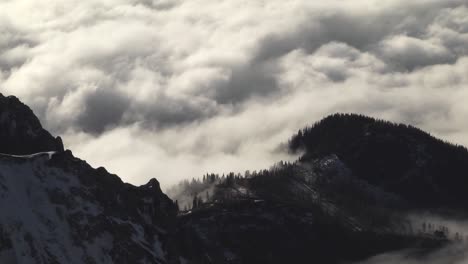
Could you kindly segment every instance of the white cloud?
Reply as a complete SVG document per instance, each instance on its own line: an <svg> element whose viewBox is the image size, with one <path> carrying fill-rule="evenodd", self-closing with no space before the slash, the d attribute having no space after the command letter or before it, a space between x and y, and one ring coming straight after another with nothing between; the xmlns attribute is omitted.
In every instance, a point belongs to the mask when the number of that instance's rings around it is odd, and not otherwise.
<svg viewBox="0 0 468 264"><path fill-rule="evenodd" d="M104 165L132 183L140 184L155 176L166 186L183 177L196 177L207 171L258 169L289 156L278 151L278 146L299 128L337 111L357 112L417 125L443 138L468 145L467 109L468 35L468 9L464 0L377 1L368 0L316 2L300 0L244 1L186 0L182 1L130 0L86 0L73 3L65 0L17 0L0 2L0 92L17 96L32 107L47 128L56 134L65 134L65 143L78 155L96 165Z"/></svg>

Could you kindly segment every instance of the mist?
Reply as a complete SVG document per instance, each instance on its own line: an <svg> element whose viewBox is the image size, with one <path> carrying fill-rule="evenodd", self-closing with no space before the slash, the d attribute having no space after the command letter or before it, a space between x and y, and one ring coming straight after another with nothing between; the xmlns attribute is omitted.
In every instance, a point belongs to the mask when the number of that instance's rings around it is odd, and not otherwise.
<svg viewBox="0 0 468 264"><path fill-rule="evenodd" d="M407 216L414 228L414 232L432 234L437 230L446 229L446 238L450 241L440 248L435 250L407 250L396 252L390 252L375 256L365 261L358 264L387 264L385 263L416 264L424 263L431 264L458 264L467 263L468 259L468 221L465 216L453 216L449 217L445 216L437 215L427 212L423 213L419 212Z"/></svg>

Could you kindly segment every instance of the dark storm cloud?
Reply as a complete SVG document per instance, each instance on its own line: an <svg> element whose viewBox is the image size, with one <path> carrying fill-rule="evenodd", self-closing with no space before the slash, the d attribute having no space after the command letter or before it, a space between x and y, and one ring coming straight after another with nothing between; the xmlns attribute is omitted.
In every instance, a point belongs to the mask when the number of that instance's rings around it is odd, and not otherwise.
<svg viewBox="0 0 468 264"><path fill-rule="evenodd" d="M220 104L233 104L240 103L254 96L260 97L269 95L278 92L279 87L277 85L275 77L276 73L271 65L264 61L260 61L253 64L245 65L242 67L236 67L232 72L227 82L216 88L214 100Z"/></svg>
<svg viewBox="0 0 468 264"><path fill-rule="evenodd" d="M447 36L447 47L426 43L428 36L428 28L434 23L438 23L437 19L441 19L441 10L463 6L461 1L444 1L436 3L432 2L430 6L426 3L410 3L403 8L397 5L387 10L381 10L377 12L371 12L364 15L359 12L351 13L339 9L323 13L311 12L309 21L291 32L281 33L274 33L265 37L261 40L254 60L262 61L280 57L296 49L301 49L311 53L321 46L332 41L345 43L364 52L371 52L388 63L396 70L412 70L418 67L447 63L453 63L459 56L466 54L466 50L461 51L461 43L465 43L466 39L460 40L454 36ZM452 25L459 33L463 33L463 26L457 25ZM396 40L390 44L389 40ZM396 43L399 39L401 43Z"/></svg>
<svg viewBox="0 0 468 264"><path fill-rule="evenodd" d="M94 92L87 95L84 101L84 112L79 117L77 121L78 125L83 129L83 131L95 134L99 134L103 132L107 129L109 129L119 125L125 112L126 112L130 104L130 99L123 95L108 89L99 89Z"/></svg>
<svg viewBox="0 0 468 264"><path fill-rule="evenodd" d="M255 95L274 95L281 90L276 81L277 72L275 67L271 67L271 62L295 50L300 49L311 55L320 47L330 42L340 42L356 48L363 52L370 52L384 61L391 70L404 71L411 71L419 67L448 63L454 63L458 57L442 47L432 46L417 38L422 37L430 24L441 8L456 6L453 2L446 2L433 7L428 7L424 5L413 5L410 10L387 10L362 16L362 14L348 14L344 11L337 10L323 14L311 12L309 20L292 31L268 34L260 40L250 63L239 70L235 69L227 85L217 88L215 100L219 103L238 103ZM338 67L330 67L325 70L328 78L336 82L343 82L349 75ZM402 40L401 46L397 47L389 45L398 43L389 43L388 38L399 34L407 34L409 41Z"/></svg>
<svg viewBox="0 0 468 264"><path fill-rule="evenodd" d="M180 4L180 2L175 0L171 1L163 0L141 0L139 1L135 1L134 0L135 4L139 4L144 5L150 8L158 10L168 10L173 8Z"/></svg>
<svg viewBox="0 0 468 264"><path fill-rule="evenodd" d="M432 65L453 63L457 60L457 56L443 46L436 43L432 43L422 40L405 36L397 36L386 40L381 43L378 49L379 54L388 64L394 68L402 70L407 70L411 71L419 67L429 66Z"/></svg>
<svg viewBox="0 0 468 264"><path fill-rule="evenodd" d="M26 54L29 48L34 46L37 43L32 39L28 38L27 34L20 29L11 24L12 23L8 20L0 18L0 70L6 74L10 74L12 68L19 67L24 63L27 58Z"/></svg>
<svg viewBox="0 0 468 264"><path fill-rule="evenodd" d="M198 120L203 120L217 114L218 110L213 104L201 104L195 99L188 101L162 96L155 101L147 105L145 104L136 104L127 112L124 121L127 123L141 122L143 126L152 129L163 129L186 124Z"/></svg>

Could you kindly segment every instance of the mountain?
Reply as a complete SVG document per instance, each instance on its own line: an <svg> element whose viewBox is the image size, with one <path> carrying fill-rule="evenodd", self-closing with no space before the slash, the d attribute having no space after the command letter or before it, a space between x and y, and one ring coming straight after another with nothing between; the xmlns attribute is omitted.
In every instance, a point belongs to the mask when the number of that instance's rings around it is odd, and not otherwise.
<svg viewBox="0 0 468 264"><path fill-rule="evenodd" d="M267 169L245 173L207 174L203 178L184 181L167 191L174 201L161 191L158 181L153 179L143 186L134 186L123 181L103 168L94 168L63 147L62 140L43 129L38 119L29 108L14 97L0 96L0 259L0 263L165 263L171 264L234 263L243 264L256 263L351 263L364 260L378 254L399 250L406 250L417 256L423 256L449 244L460 243L465 234L455 233L442 223L426 221L415 221L407 217L408 213L429 209L462 214L467 205L464 190L468 156L465 148L443 142L416 128L387 122L363 116L336 114L300 131L289 141L290 151L302 154L296 162L280 162Z"/></svg>
<svg viewBox="0 0 468 264"><path fill-rule="evenodd" d="M466 184L468 172L468 154L466 149L437 139L417 128L353 114L334 114L300 131L289 140L289 151L300 154L300 158L292 163L280 162L268 169L240 174L236 173L204 175L202 179L181 182L168 191L169 196L178 201L183 211L179 216L177 231L180 253L185 258L198 263L309 263L313 260L319 263L347 263L361 260L377 254L405 249L419 256L445 245L459 242L466 235L450 229L444 223L422 218L416 220L407 216L416 212L427 211L449 215L466 215Z"/></svg>
<svg viewBox="0 0 468 264"><path fill-rule="evenodd" d="M402 198L354 177L348 167L335 156L328 156L310 163L279 163L267 170L249 172L245 175L231 173L222 176L214 174L206 175L203 180L184 182L174 187L169 193L172 198L182 201L188 196L193 198L192 205L180 204L185 208L179 216L176 234L179 254L190 263L309 263L313 260L319 263L351 263L378 254L406 249L414 249L418 252L429 252L446 244L455 239L448 230L436 223L426 222L438 227L425 230L420 223L411 222L405 215L406 206Z"/></svg>
<svg viewBox="0 0 468 264"><path fill-rule="evenodd" d="M33 113L31 109L13 96L6 97L0 94L0 153L23 155L34 153L49 151L63 151L64 149L62 141L60 137L54 138L50 133L43 129L38 119Z"/></svg>
<svg viewBox="0 0 468 264"><path fill-rule="evenodd" d="M414 127L402 124L396 124L359 115L347 114L337 114L328 117L307 128L300 130L290 141L290 149L294 152L303 152L300 160L304 162L329 155L334 154L349 167L355 177L362 179L370 184L401 196L416 207L451 207L466 208L468 204L468 193L465 186L468 186L468 152L466 148L448 143L438 139Z"/></svg>
<svg viewBox="0 0 468 264"><path fill-rule="evenodd" d="M41 125L30 109L15 98L0 96L0 150L4 153L0 155L0 246L0 263L167 263L167 257L170 252L168 233L173 229L177 212L174 203L161 191L157 179L152 179L145 185L137 187L125 183L118 177L101 168L94 169L84 161L74 157L70 150L64 151L60 139L52 137Z"/></svg>

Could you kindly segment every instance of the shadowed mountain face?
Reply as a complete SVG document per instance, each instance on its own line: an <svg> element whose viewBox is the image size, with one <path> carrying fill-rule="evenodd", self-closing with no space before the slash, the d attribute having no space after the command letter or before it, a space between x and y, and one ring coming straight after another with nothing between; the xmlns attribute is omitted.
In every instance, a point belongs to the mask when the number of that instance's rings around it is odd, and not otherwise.
<svg viewBox="0 0 468 264"><path fill-rule="evenodd" d="M450 144L442 141L416 128L405 125L392 123L363 116L344 114L337 114L328 117L310 127L301 130L290 140L290 149L295 152L301 151L305 152L299 160L305 162L328 155L334 154L349 167L353 175L371 184L402 196L414 205L428 207L436 207L441 206L466 208L468 204L468 193L465 188L468 184L468 151L463 147Z"/></svg>
<svg viewBox="0 0 468 264"><path fill-rule="evenodd" d="M19 101L16 97L10 96L6 97L0 94L0 153L23 155L48 151L63 151L63 145L60 137L54 138L50 133L43 129L38 119L29 107Z"/></svg>
<svg viewBox="0 0 468 264"><path fill-rule="evenodd" d="M15 98L1 96L0 101L0 152L0 195L0 263L81 263L167 263L170 249L168 235L175 226L176 208L172 201L162 193L157 180L153 179L145 185L138 187L125 183L117 176L109 173L103 168L94 169L84 161L74 157L70 150L64 151L60 139L56 139L43 129L31 110Z"/></svg>
<svg viewBox="0 0 468 264"><path fill-rule="evenodd" d="M373 255L400 249L417 249L414 254L421 257L449 241L459 241L464 234L451 232L444 225L432 223L428 224L408 218L408 214L429 209L449 215L463 215L468 201L466 192L468 169L468 154L465 148L441 141L414 127L382 121L358 115L337 114L326 118L312 126L299 131L289 142L291 151L303 153L298 161L291 163L281 162L266 170L247 172L243 175L234 173L224 175L208 174L201 179L183 182L168 191L170 196L180 202L181 208L185 209L179 217L177 236L182 256L197 263L283 263L289 261L296 263L346 263L362 260Z"/></svg>
<svg viewBox="0 0 468 264"><path fill-rule="evenodd" d="M405 199L353 176L350 169L335 156L331 155L311 162L280 163L267 170L251 172L245 175L231 173L223 176L212 174L205 176L203 180L182 183L173 190L172 197L182 201L185 196L193 197L192 205L181 205L188 208L180 213L176 236L176 241L181 256L193 263L284 263L290 261L294 263L350 263L362 260L374 255L397 250L414 249L419 252L429 252L447 243L448 232L436 230L422 230L419 225L408 220L406 216L408 209Z"/></svg>

